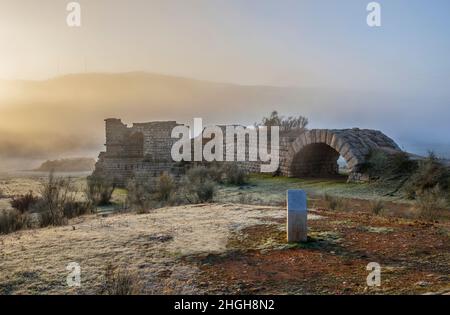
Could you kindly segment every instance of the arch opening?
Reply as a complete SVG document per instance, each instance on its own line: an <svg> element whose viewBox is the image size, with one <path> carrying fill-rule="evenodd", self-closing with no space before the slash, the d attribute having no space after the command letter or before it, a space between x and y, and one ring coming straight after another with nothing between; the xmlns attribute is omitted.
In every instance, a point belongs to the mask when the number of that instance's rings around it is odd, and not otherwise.
<svg viewBox="0 0 450 315"><path fill-rule="evenodd" d="M335 177L340 175L340 168L345 167L346 165L345 159L342 158L339 152L338 152L330 146L324 143L314 143L305 146L294 155L290 168L290 174L294 177L319 177L317 178Z"/></svg>

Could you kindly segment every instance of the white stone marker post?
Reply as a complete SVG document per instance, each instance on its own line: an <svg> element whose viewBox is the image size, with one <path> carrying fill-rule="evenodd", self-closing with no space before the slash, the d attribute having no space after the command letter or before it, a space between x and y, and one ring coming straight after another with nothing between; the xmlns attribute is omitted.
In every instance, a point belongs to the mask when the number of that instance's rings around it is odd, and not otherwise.
<svg viewBox="0 0 450 315"><path fill-rule="evenodd" d="M307 200L306 193L302 190L287 190L287 242L307 242Z"/></svg>

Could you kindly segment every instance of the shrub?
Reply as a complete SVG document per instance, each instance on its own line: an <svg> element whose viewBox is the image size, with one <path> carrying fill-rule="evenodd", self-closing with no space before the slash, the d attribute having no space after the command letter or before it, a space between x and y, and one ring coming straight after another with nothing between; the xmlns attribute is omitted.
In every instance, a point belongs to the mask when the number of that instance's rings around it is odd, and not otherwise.
<svg viewBox="0 0 450 315"><path fill-rule="evenodd" d="M93 213L95 209L94 209L93 205L89 202L71 201L70 201L64 204L63 214L64 212L64 217L69 219L80 216Z"/></svg>
<svg viewBox="0 0 450 315"><path fill-rule="evenodd" d="M15 209L11 210L4 210L0 211L0 234L6 234L10 233L26 228L30 226L30 220L28 214L23 214L18 210Z"/></svg>
<svg viewBox="0 0 450 315"><path fill-rule="evenodd" d="M64 210L67 204L75 202L75 193L70 178L58 178L54 177L53 172L49 174L48 181L42 184L41 191L41 198L34 207L41 215L41 225L42 227L50 225L63 225L67 223L67 219L65 216Z"/></svg>
<svg viewBox="0 0 450 315"><path fill-rule="evenodd" d="M176 190L176 184L172 176L166 172L164 172L158 179L158 181L156 185L156 196L157 200L161 201L166 202L173 198Z"/></svg>
<svg viewBox="0 0 450 315"><path fill-rule="evenodd" d="M384 203L382 200L374 200L370 202L370 208L372 213L376 215L380 215L384 209L385 204Z"/></svg>
<svg viewBox="0 0 450 315"><path fill-rule="evenodd" d="M144 213L151 207L152 203L152 188L150 184L143 181L139 181L135 179L131 179L127 185L127 203L131 208L135 209L139 213Z"/></svg>
<svg viewBox="0 0 450 315"><path fill-rule="evenodd" d="M405 152L398 152L390 155L389 154L387 168L387 173L392 176L402 176L407 175L407 176L411 174L417 170L418 165L417 161L411 160L410 156Z"/></svg>
<svg viewBox="0 0 450 315"><path fill-rule="evenodd" d="M324 195L324 199L328 208L331 210L337 210L344 206L342 205L344 204L342 199L338 197L332 196L326 193Z"/></svg>
<svg viewBox="0 0 450 315"><path fill-rule="evenodd" d="M436 189L440 191L444 194L444 191L448 190L450 181L450 174L449 169L442 164L433 153L430 153L427 159L420 161L417 171L411 176L406 185L405 189L407 196L411 198L415 198L427 192L427 191Z"/></svg>
<svg viewBox="0 0 450 315"><path fill-rule="evenodd" d="M213 181L217 183L224 183L224 181L226 165L213 161L215 162L210 163L206 169L205 175L211 179Z"/></svg>
<svg viewBox="0 0 450 315"><path fill-rule="evenodd" d="M87 179L87 187L85 193L88 200L96 206L100 206L107 205L111 204L111 199L115 188L115 184L110 180L104 178L98 177L89 176Z"/></svg>
<svg viewBox="0 0 450 315"><path fill-rule="evenodd" d="M238 166L234 164L226 164L223 169L225 180L228 184L237 185L241 186L248 183L248 176L247 172Z"/></svg>
<svg viewBox="0 0 450 315"><path fill-rule="evenodd" d="M216 185L214 181L208 176L208 171L205 167L201 166L197 166L192 168L187 172L185 177L184 184L186 191L186 198L190 203L198 202L202 203L211 201L213 199L216 189Z"/></svg>
<svg viewBox="0 0 450 315"><path fill-rule="evenodd" d="M442 213L447 207L447 200L443 196L442 192L437 185L432 189L426 191L419 196L416 201L416 207L418 211L419 216L424 219L431 220L435 220L439 218Z"/></svg>
<svg viewBox="0 0 450 315"><path fill-rule="evenodd" d="M102 286L99 293L106 295L136 295L142 293L143 289L142 285L138 278L136 274L126 269L113 266L111 263L106 266Z"/></svg>
<svg viewBox="0 0 450 315"><path fill-rule="evenodd" d="M23 213L28 211L39 201L39 197L33 195L32 191L31 191L24 195L15 196L11 199L10 203L13 208Z"/></svg>
<svg viewBox="0 0 450 315"><path fill-rule="evenodd" d="M415 171L417 167L417 163L409 158L408 154L404 152L400 152L389 154L381 150L374 150L369 153L365 162L362 167L362 171L370 176L371 179L377 179L390 180L395 179L400 177L409 176Z"/></svg>
<svg viewBox="0 0 450 315"><path fill-rule="evenodd" d="M283 116L279 116L278 111L272 111L269 117L264 117L260 123L254 124L257 126L267 126L265 127L279 126L281 132L286 132L302 130L306 129L309 122L307 117L301 116L290 116L286 118Z"/></svg>

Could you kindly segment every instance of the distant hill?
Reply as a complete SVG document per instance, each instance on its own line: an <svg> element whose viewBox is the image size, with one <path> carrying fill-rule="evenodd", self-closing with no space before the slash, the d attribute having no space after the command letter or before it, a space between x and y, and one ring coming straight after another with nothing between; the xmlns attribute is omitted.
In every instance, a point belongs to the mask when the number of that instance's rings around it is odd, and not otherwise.
<svg viewBox="0 0 450 315"><path fill-rule="evenodd" d="M88 73L67 75L41 81L0 81L0 162L0 169L9 169L11 165L19 169L22 160L42 161L55 156L96 156L104 147L105 135L104 118L121 118L126 123L160 120L176 120L182 123L190 123L194 117L202 117L205 124L252 124L275 109L284 115L303 115L309 118L311 128L344 128L361 127L381 130L410 151L412 142L423 141L427 150L435 148L437 153L450 152L447 134L449 129L445 115L434 115L432 111L425 110L426 106L413 108L424 108L424 112L411 111L412 101L398 96L384 96L375 91L340 90L322 87L287 87L256 85L246 85L212 82L174 76L140 72L124 73ZM428 114L428 124L433 123L433 128L415 128L425 123ZM441 143L440 147L429 145L430 138L435 143ZM415 114L406 120L405 113Z"/></svg>
<svg viewBox="0 0 450 315"><path fill-rule="evenodd" d="M0 81L0 158L33 158L41 160L60 155L84 156L88 153L96 154L103 148L104 138L104 118L120 118L127 123L160 120L175 120L186 123L197 117L202 117L207 124L244 123L252 124L263 116L275 109L285 114L291 114L284 109L295 106L295 113L308 115L311 110L310 104L316 103L316 99L325 93L317 93L315 89L265 86L245 86L236 84L212 82L173 76L140 72L129 73L96 73L72 74L41 81Z"/></svg>
<svg viewBox="0 0 450 315"><path fill-rule="evenodd" d="M41 164L42 165L33 171L49 172L51 171L60 172L76 172L93 171L95 164L95 159L91 158L67 158L69 159L49 160Z"/></svg>

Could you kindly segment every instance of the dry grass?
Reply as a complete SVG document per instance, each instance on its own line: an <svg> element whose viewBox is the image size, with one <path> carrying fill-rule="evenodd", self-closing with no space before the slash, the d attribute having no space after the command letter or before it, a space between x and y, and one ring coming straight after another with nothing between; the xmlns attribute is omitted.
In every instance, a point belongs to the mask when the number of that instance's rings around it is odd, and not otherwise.
<svg viewBox="0 0 450 315"><path fill-rule="evenodd" d="M102 285L99 294L106 295L137 295L143 293L143 286L138 274L127 269L126 268L114 266L112 263L108 263L105 269L105 273L102 280Z"/></svg>
<svg viewBox="0 0 450 315"><path fill-rule="evenodd" d="M333 210L344 210L344 209L346 205L344 199L339 197L330 195L326 193L325 193L323 198L325 201L328 209Z"/></svg>
<svg viewBox="0 0 450 315"><path fill-rule="evenodd" d="M377 199L378 200L374 200L370 201L370 209L373 214L378 215L382 214L383 211L385 207L385 203L381 200Z"/></svg>
<svg viewBox="0 0 450 315"><path fill-rule="evenodd" d="M438 220L442 215L445 211L449 211L447 203L447 200L443 197L443 193L438 189L440 188L436 187L434 189L424 192L417 197L416 204L416 208L420 217L427 220Z"/></svg>
<svg viewBox="0 0 450 315"><path fill-rule="evenodd" d="M22 213L14 208L13 210L0 210L0 234L6 234L30 227L31 223L30 216L27 214Z"/></svg>
<svg viewBox="0 0 450 315"><path fill-rule="evenodd" d="M0 237L0 294L69 294L73 293L90 294L98 293L103 287L106 263L113 260L116 266L125 266L130 275L139 272L140 278L145 285L145 293L156 293L193 294L202 292L193 281L197 269L195 265L186 264L179 260L184 257L222 253L228 250L227 245L230 235L252 225L267 224L267 218L282 218L286 215L284 209L270 207L208 204L156 209L150 213L141 215L129 213L105 217L91 215L75 218L66 226L21 231ZM70 288L65 284L68 272L65 268L71 262L79 263L82 271L80 288ZM23 279L24 274L34 274L32 278Z"/></svg>

